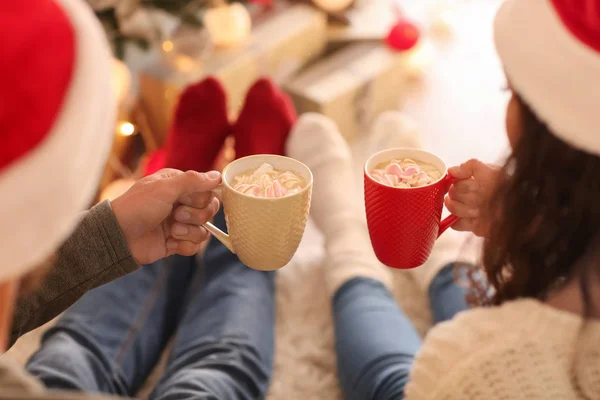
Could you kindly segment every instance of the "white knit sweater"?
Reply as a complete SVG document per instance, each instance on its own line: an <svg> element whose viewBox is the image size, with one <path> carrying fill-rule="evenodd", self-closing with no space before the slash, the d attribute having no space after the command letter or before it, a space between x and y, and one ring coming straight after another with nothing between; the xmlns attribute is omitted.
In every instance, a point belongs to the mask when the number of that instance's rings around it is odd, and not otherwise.
<svg viewBox="0 0 600 400"><path fill-rule="evenodd" d="M600 399L600 321L585 321L577 315L561 311L534 300L518 300L493 308L481 308L461 313L452 320L438 325L429 333L412 369L411 378L405 392L406 400L465 400L476 399L495 400L546 399L550 400L587 399Z"/></svg>

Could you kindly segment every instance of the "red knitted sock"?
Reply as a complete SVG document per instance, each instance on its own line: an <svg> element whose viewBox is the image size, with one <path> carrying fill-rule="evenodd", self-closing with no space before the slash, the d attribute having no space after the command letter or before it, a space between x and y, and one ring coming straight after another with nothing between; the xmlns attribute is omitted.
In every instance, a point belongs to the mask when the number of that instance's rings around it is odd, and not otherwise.
<svg viewBox="0 0 600 400"><path fill-rule="evenodd" d="M161 149L156 150L149 154L146 158L143 165L143 172L144 176L148 176L153 174L161 169L165 167L166 154L164 148L159 148Z"/></svg>
<svg viewBox="0 0 600 400"><path fill-rule="evenodd" d="M222 86L215 78L209 77L198 83L187 87L181 95L175 112L174 117L165 145L165 167L183 170L193 170L204 172L212 169L218 154L225 140L231 129L227 115L226 95Z"/></svg>
<svg viewBox="0 0 600 400"><path fill-rule="evenodd" d="M242 110L236 123L233 128L233 132L235 139L235 146L236 158L257 154L284 154L285 143L297 116L291 101L287 95L277 88L273 82L266 78L261 78L252 87L248 93Z"/></svg>

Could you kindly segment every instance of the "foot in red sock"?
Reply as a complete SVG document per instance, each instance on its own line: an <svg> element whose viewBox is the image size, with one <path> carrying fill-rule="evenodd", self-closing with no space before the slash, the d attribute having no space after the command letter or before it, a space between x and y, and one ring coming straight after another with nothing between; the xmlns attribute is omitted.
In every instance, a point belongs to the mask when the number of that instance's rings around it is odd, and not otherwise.
<svg viewBox="0 0 600 400"><path fill-rule="evenodd" d="M152 152L148 154L143 165L143 172L144 176L148 176L153 174L161 169L165 167L166 154L164 148L162 148Z"/></svg>
<svg viewBox="0 0 600 400"><path fill-rule="evenodd" d="M199 83L187 87L181 95L175 111L172 124L165 145L164 167L186 170L193 170L204 172L212 169L218 154L222 147L225 140L231 129L227 116L226 96L223 87L216 79L209 77Z"/></svg>
<svg viewBox="0 0 600 400"><path fill-rule="evenodd" d="M248 92L243 108L236 123L233 128L233 132L235 139L235 146L236 158L257 154L274 154L283 155L286 140L296 119L296 113L289 97L279 89L268 78L262 78L256 82Z"/></svg>

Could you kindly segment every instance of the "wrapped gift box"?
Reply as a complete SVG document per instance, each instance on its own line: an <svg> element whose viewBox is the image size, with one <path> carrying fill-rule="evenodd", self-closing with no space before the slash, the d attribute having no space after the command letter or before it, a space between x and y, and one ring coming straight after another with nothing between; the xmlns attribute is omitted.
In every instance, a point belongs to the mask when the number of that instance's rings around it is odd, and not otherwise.
<svg viewBox="0 0 600 400"><path fill-rule="evenodd" d="M407 55L389 50L385 45L378 43L362 43L348 46L315 64L285 85L285 89L292 96L298 113L311 112L318 112L334 120L342 133L349 141L355 138L370 125L375 116L384 111L400 108L403 89L408 77L407 70Z"/></svg>
<svg viewBox="0 0 600 400"><path fill-rule="evenodd" d="M157 138L156 142L160 145L166 132L171 114L180 90L206 76L215 76L222 82L227 93L230 116L235 117L243 104L248 89L261 76L269 76L280 84L311 60L320 56L325 48L327 33L327 20L326 15L312 7L304 5L295 5L274 11L272 15L263 17L261 21L257 22L250 38L244 45L233 49L215 49L209 57L197 68L191 71L183 72L170 68L163 62L156 62L141 75L140 84L140 92L150 127Z"/></svg>
<svg viewBox="0 0 600 400"><path fill-rule="evenodd" d="M337 46L344 44L361 41L378 40L383 40L387 35L398 18L394 11L394 0L365 0L356 2L355 6L347 11L345 14L349 22L345 25L337 24L331 24L328 28L328 41L330 46Z"/></svg>

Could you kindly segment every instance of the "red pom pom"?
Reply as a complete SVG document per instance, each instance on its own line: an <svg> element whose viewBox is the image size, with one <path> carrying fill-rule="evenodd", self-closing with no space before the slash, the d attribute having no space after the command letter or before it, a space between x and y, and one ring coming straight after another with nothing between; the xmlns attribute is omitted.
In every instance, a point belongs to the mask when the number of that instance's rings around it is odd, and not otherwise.
<svg viewBox="0 0 600 400"><path fill-rule="evenodd" d="M419 29L412 22L405 20L401 20L393 26L386 38L386 42L392 49L400 51L406 51L411 49L418 43L420 35Z"/></svg>

